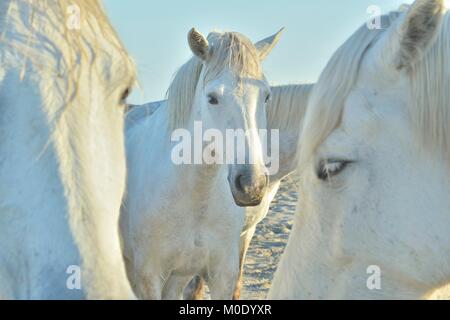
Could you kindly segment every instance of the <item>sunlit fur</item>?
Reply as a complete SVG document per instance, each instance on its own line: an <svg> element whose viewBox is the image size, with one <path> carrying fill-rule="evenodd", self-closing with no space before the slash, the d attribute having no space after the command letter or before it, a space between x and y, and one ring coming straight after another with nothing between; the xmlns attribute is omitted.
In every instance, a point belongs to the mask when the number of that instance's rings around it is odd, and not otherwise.
<svg viewBox="0 0 450 320"><path fill-rule="evenodd" d="M361 26L335 53L330 60L320 77L310 97L311 105L315 105L313 109L306 113L301 142L302 148L302 153L300 159L300 163L306 163L311 157L317 148L339 124L347 96L351 91L355 85L357 80L361 61L370 47L380 36L384 32L386 27L390 26L392 21L398 17L398 13L394 12L387 16L383 16L381 20L384 28L381 29L369 30L366 25Z"/></svg>
<svg viewBox="0 0 450 320"><path fill-rule="evenodd" d="M268 127L281 130L298 130L300 125L303 121L310 93L314 86L312 85L294 85L272 86L272 101L267 109Z"/></svg>
<svg viewBox="0 0 450 320"><path fill-rule="evenodd" d="M307 106L313 89L313 84L307 85L289 85L272 87L272 101L270 106L267 111L268 123L269 128L279 130L280 134L280 169L278 174L272 177L273 180L279 180L297 169L297 165L300 154L299 138L301 129L302 129Z"/></svg>
<svg viewBox="0 0 450 320"><path fill-rule="evenodd" d="M339 126L346 98L355 85L358 77L360 64L366 53L376 42L389 26L395 27L400 13L394 12L382 18L383 29L375 30L369 30L365 24L335 53L322 74L311 97L312 103L315 107L306 115L305 126L302 141L302 162L307 162L320 144L326 139L335 128ZM441 153L450 162L450 112L448 108L450 104L450 66L448 59L450 52L450 15L446 14L436 40L434 44L424 53L422 58L414 62L410 67L409 75L411 83L411 104L408 110L417 133L419 139L423 140L424 152ZM386 54L384 51L377 59L382 61ZM400 56L408 56L410 52L400 53ZM409 48L399 48L404 50Z"/></svg>
<svg viewBox="0 0 450 320"><path fill-rule="evenodd" d="M151 116L143 119L132 111L128 117L127 140L128 186L121 217L121 226L124 242L124 251L130 279L138 296L147 299L178 299L189 281L199 273L207 279L213 299L231 299L234 292L234 284L238 281L240 268L240 238L246 221L245 208L237 205L236 178L243 170L267 181L262 156L262 145L258 130L267 128L266 101L270 88L261 70L261 57L267 55L278 41L278 36L268 38L254 45L241 34L224 32L211 34L206 42L199 33L195 35L201 45L208 42L209 51L204 61L194 58L177 73L168 93L168 101L161 104ZM249 131L245 144L258 162L254 165L221 165L193 164L176 165L172 158L172 152L179 143L169 140L174 129L185 128L193 138L194 123L201 121L204 129L215 128L224 136L227 129ZM219 103L215 105L209 103L208 97L211 92L219 95ZM271 190L257 193L262 198ZM268 206L264 197L262 206Z"/></svg>
<svg viewBox="0 0 450 320"><path fill-rule="evenodd" d="M134 67L107 18L99 1L69 0L3 0L0 5L0 97L1 101L0 148L0 241L2 245L0 256L0 298L31 299L62 299L83 298L100 299L133 297L124 269L118 234L118 222L121 200L125 187L125 156L123 142L123 104L120 100L125 89L133 84L135 75ZM80 266L82 270L82 290L69 290L66 283L69 276L66 271L70 265ZM81 15L79 31L66 28L68 6L78 5Z"/></svg>
<svg viewBox="0 0 450 320"><path fill-rule="evenodd" d="M242 79L249 78L260 78L262 74L261 66L259 62L258 53L252 43L245 37L239 33L229 32L224 33L214 32L207 37L212 50L211 55L211 61L209 61L207 70L203 70L203 63L199 58L194 57L181 67L176 74L167 94L168 106L170 114L170 126L171 130L185 127L191 113L199 78L203 71L204 77L203 82L207 83L215 79L222 73L225 68L230 68L237 77Z"/></svg>
<svg viewBox="0 0 450 320"><path fill-rule="evenodd" d="M448 192L450 188L449 170L450 76L450 14L443 10L443 0L417 0L407 11L383 17L383 30L372 30L362 27L337 51L322 74L312 93L300 142L301 174L299 207L289 242L275 277L270 297L276 299L417 299L448 297L448 285L450 281L450 221ZM322 161L348 162L343 170L328 176L326 181L317 174ZM369 285L375 274L368 272L370 266L379 266L380 288L374 288Z"/></svg>
<svg viewBox="0 0 450 320"><path fill-rule="evenodd" d="M269 210L270 205L279 188L281 180L294 172L297 163L298 153L297 147L304 116L310 93L313 89L313 85L287 85L283 86L276 86L271 88L272 94L271 101L266 110L268 126L269 129L275 129L280 131L280 146L281 150L280 159L280 172L275 176L271 177L271 181L270 192L266 195L262 205L254 208L249 208L245 209L245 215L246 219L244 227L242 231L240 245L240 274L234 295L235 299L239 298L243 284L243 270L246 254L254 235L257 226L266 216ZM167 107L166 101L162 101L139 106L132 106L127 114L126 121L127 130L131 130L133 126L139 125L140 122L151 116L160 108ZM185 296L190 299L199 298L203 296L197 296L198 293L202 293L203 282L193 281L185 292Z"/></svg>

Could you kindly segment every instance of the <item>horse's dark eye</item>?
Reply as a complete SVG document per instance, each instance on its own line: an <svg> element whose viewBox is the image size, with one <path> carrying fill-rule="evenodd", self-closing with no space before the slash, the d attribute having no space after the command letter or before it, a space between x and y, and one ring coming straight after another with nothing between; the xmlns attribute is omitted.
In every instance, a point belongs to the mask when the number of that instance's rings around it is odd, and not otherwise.
<svg viewBox="0 0 450 320"><path fill-rule="evenodd" d="M266 97L265 102L266 104L269 103L270 99L271 99L271 95L269 93Z"/></svg>
<svg viewBox="0 0 450 320"><path fill-rule="evenodd" d="M218 98L213 95L209 95L208 98L208 103L211 105L218 105L219 103Z"/></svg>
<svg viewBox="0 0 450 320"><path fill-rule="evenodd" d="M131 88L127 88L123 93L121 97L121 103L126 103L127 98L130 96L131 92Z"/></svg>
<svg viewBox="0 0 450 320"><path fill-rule="evenodd" d="M331 160L324 161L326 160L320 162L317 174L318 178L323 181L327 181L334 177L338 175L346 169L348 165L352 163L351 161Z"/></svg>

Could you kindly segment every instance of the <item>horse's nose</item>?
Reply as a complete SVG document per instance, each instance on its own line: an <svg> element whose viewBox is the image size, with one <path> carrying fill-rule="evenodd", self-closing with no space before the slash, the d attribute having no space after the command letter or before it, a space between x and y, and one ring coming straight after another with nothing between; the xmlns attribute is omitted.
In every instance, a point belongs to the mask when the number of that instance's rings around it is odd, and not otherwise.
<svg viewBox="0 0 450 320"><path fill-rule="evenodd" d="M269 186L269 177L266 168L262 166L252 165L248 165L246 166L230 166L230 170L228 180L232 194L236 204L241 207L252 207L259 206L262 202Z"/></svg>
<svg viewBox="0 0 450 320"><path fill-rule="evenodd" d="M268 178L267 174L255 176L251 174L247 174L243 173L245 174L240 174L236 177L235 186L238 191L244 194L249 195L258 195L262 193L268 184Z"/></svg>

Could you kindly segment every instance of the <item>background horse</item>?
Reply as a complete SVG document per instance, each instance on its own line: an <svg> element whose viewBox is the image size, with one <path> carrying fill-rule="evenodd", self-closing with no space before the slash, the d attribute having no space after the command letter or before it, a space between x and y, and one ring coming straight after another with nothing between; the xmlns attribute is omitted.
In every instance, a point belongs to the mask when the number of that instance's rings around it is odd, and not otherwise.
<svg viewBox="0 0 450 320"><path fill-rule="evenodd" d="M119 211L124 190L126 165L123 139L123 120L124 100L135 75L133 66L98 1L67 0L2 0L0 4L0 182L0 297L7 299L73 299L82 298L99 299L130 298L134 297L126 275L119 240L118 227ZM71 283L70 276L78 277ZM65 13L72 12L74 17Z"/></svg>
<svg viewBox="0 0 450 320"><path fill-rule="evenodd" d="M254 207L245 208L245 224L241 234L240 247L240 269L239 276L233 298L236 300L240 298L243 284L243 277L245 258L249 247L257 226L267 215L272 201L279 188L282 179L293 173L297 166L297 148L302 122L308 101L309 95L314 85L287 85L283 86L276 86L271 88L272 98L269 105L266 110L268 128L279 130L280 138L280 169L276 175L270 176L269 192L265 196L260 206ZM132 106L127 114L126 121L127 130L131 128L147 118L152 116L159 108L167 107L167 101L161 101L139 106ZM195 300L202 299L204 294L204 280L198 275L189 285L185 291L185 299L190 300Z"/></svg>
<svg viewBox="0 0 450 320"><path fill-rule="evenodd" d="M311 95L300 143L302 148L300 158L301 180L299 210L288 246L276 275L270 297L277 299L410 299L435 297L439 289L450 283L450 74L450 14L444 13L444 1L432 0L417 0L409 10L383 17L383 30L369 30L364 25L337 51L322 74Z"/></svg>
<svg viewBox="0 0 450 320"><path fill-rule="evenodd" d="M195 56L179 70L169 90L167 106L158 109L154 114L133 126L127 131L128 191L123 206L121 227L129 276L138 296L147 299L175 299L180 297L187 284L198 273L208 280L213 299L232 299L235 284L239 275L239 240L245 221L245 207L261 205L268 188L267 170L264 162L262 144L258 129L267 127L265 108L270 99L270 88L262 72L260 63L269 53L278 41L279 33L254 45L242 35L237 33L212 33L207 39L193 29L189 34L189 44ZM237 158L242 150L235 152L233 159L234 164L222 165L217 161L207 163L199 162L177 165L173 159L173 150L178 145L170 140L177 128L185 128L191 136L195 137L195 122L200 121L205 130L213 129L226 136L226 130L246 130L245 147L255 162L251 163L245 157L245 164L239 164ZM216 146L208 151L212 157L231 157L225 150ZM200 144L200 151L207 150Z"/></svg>

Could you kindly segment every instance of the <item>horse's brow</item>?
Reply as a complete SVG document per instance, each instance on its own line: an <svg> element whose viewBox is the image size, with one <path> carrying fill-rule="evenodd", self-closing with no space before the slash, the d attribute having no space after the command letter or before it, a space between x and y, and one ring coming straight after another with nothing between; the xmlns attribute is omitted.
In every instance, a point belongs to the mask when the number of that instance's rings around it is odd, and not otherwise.
<svg viewBox="0 0 450 320"><path fill-rule="evenodd" d="M270 91L270 87L265 81L261 79L251 78L241 78L241 81L244 83L252 84L258 86L262 86L266 89Z"/></svg>

